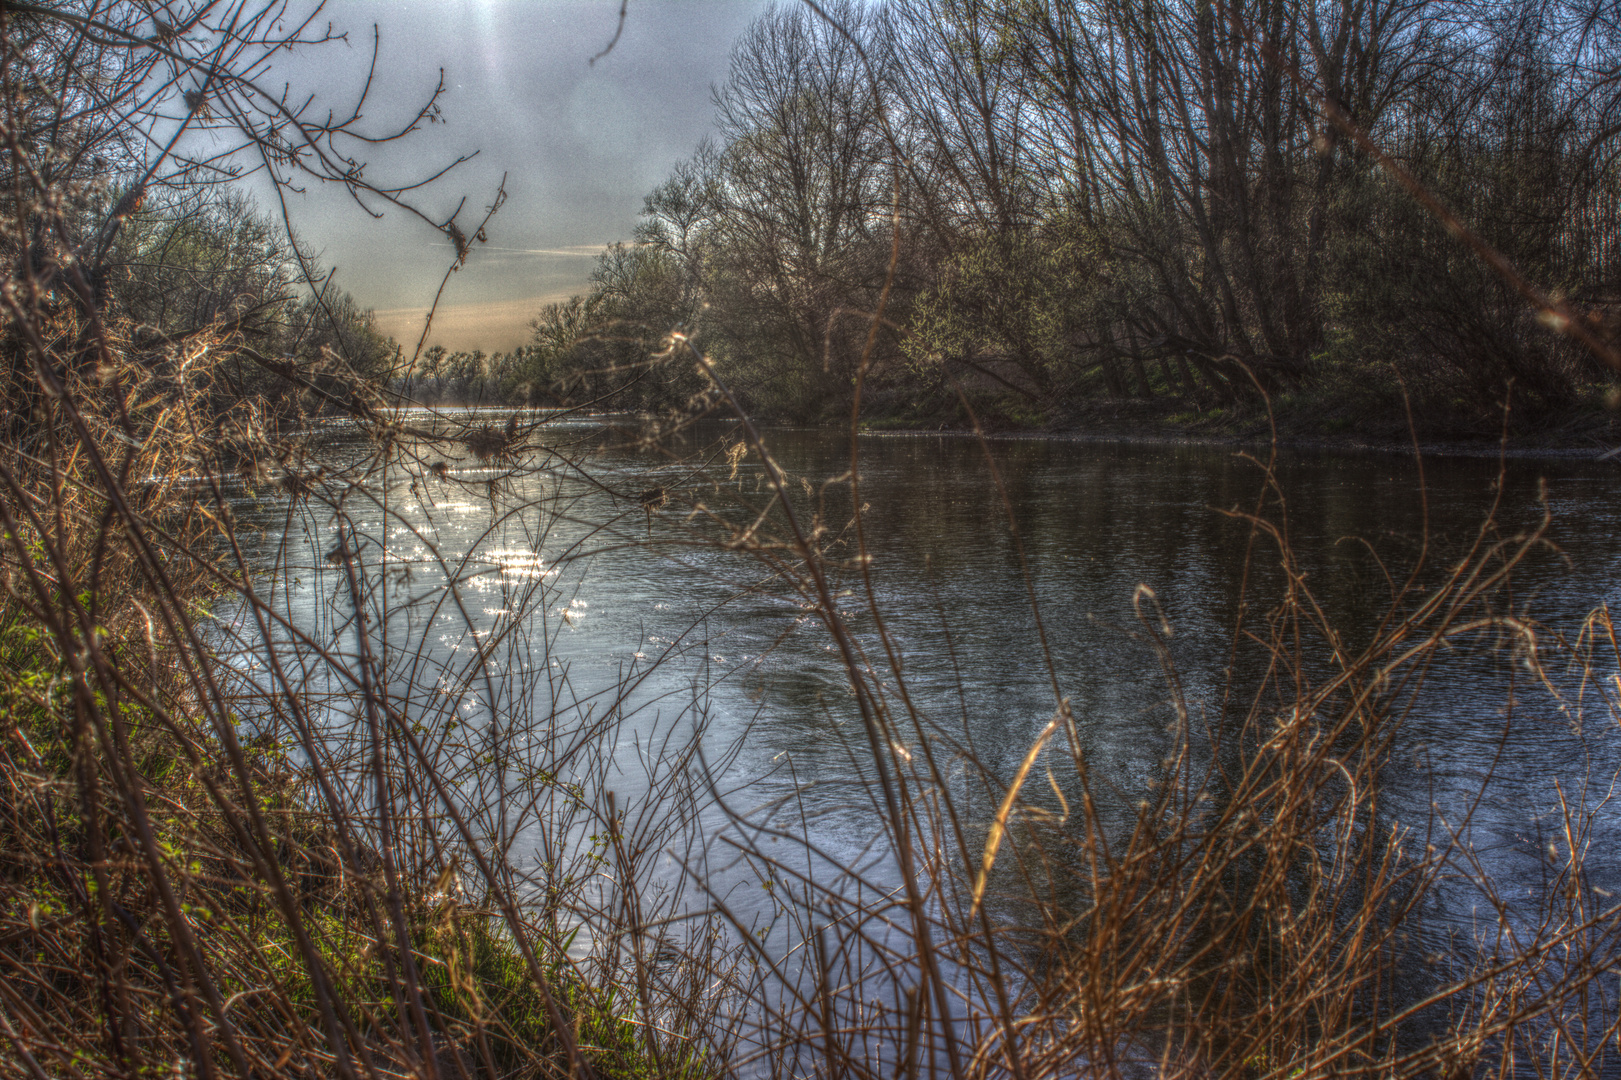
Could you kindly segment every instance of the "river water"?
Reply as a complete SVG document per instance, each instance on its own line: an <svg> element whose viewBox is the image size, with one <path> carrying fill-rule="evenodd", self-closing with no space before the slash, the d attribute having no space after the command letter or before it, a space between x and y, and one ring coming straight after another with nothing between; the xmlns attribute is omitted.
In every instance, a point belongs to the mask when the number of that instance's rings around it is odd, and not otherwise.
<svg viewBox="0 0 1621 1080"><path fill-rule="evenodd" d="M752 821L805 831L828 860L870 864L873 879L886 878L864 745L839 655L804 598L763 560L728 542L771 501L758 455L727 456L739 428L715 422L647 443L632 429L578 421L537 427L518 460L485 464L455 445L418 448L414 460L328 486L326 501L243 494L237 516L261 530L250 551L273 601L317 640L340 642L348 587L335 550L339 501L358 536L357 559L375 578L392 655L416 656L434 691L409 707L476 728L492 715L571 708L620 712L620 729L597 755L616 760L590 782L615 790L619 807L648 797L647 746L703 725L704 764L726 804ZM965 733L990 774L1009 778L1053 711L1057 681L1106 793L1126 808L1142 795L1164 751L1168 692L1163 668L1137 630L1134 596L1146 584L1171 628L1170 653L1195 716L1218 716L1225 688L1252 684L1253 672L1227 671L1240 601L1263 613L1282 588L1277 546L1225 511L1254 509L1268 482L1257 462L1227 447L1114 445L1056 440L870 435L859 438L865 541L873 587L913 703L940 730ZM1431 458L1420 467L1402 454L1282 453L1264 514L1284 527L1305 583L1350 646L1365 641L1389 606L1391 588L1424 553L1431 584L1474 545L1489 517L1488 542L1512 537L1552 513L1548 542L1529 555L1493 606L1537 620L1547 635L1572 635L1621 582L1621 469L1613 462ZM1603 707L1579 717L1525 679L1508 644L1476 636L1440 662L1401 727L1386 804L1408 824L1459 808L1485 789L1472 825L1473 846L1508 875L1535 875L1559 793L1600 799L1621 768L1621 737ZM768 428L763 434L805 521L818 512L835 544L835 582L861 644L879 650L850 531L848 434ZM689 859L690 874L752 927L780 917L757 866L724 856L716 837L730 820L710 809L703 856ZM469 667L492 636L503 643L496 674L546 669L549 690L505 691ZM316 451L335 463L362 461L369 450L341 425L320 438ZM1599 814L1594 850L1615 850L1621 819ZM669 500L649 514L636 497L661 487ZM780 536L780 516L766 516L759 536ZM1596 879L1617 887L1615 869L1595 864ZM652 873L683 877L671 860ZM1510 679L1522 688L1506 714ZM509 624L528 598L527 622Z"/></svg>

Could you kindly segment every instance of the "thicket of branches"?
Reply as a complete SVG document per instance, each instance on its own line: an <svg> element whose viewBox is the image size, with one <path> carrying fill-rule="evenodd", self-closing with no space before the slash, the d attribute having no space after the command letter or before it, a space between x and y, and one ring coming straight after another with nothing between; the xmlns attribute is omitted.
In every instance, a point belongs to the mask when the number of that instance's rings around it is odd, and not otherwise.
<svg viewBox="0 0 1621 1080"><path fill-rule="evenodd" d="M284 226L279 234L225 186L258 168L272 184L328 182L411 213L411 183L366 181L358 149L395 135L257 85L269 56L327 41L279 3L8 3L0 5L0 409L0 1072L39 1080L165 1076L461 1080L615 1076L1045 1077L1610 1076L1621 1040L1612 981L1621 909L1589 871L1614 787L1593 756L1560 777L1522 877L1472 846L1471 819L1396 821L1385 789L1400 730L1439 663L1477 648L1507 661L1503 738L1528 719L1600 741L1616 731L1616 636L1604 608L1565 641L1529 619L1512 575L1545 541L1548 519L1512 535L1490 520L1444 560L1421 543L1409 577L1386 572L1387 616L1353 635L1330 622L1290 549L1288 507L1272 467L1259 463L1234 619L1231 665L1191 698L1152 593L1138 589L1135 640L1163 672L1164 698L1139 720L1158 764L1123 790L1090 760L1088 734L1049 658L1051 717L1012 763L979 757L968 717L932 712L908 684L919 647L956 657L948 634L895 637L866 538L859 439L836 477L789 476L732 386L787 408L888 367L900 387L948 364L847 303L895 284L894 315L949 327L945 288L1016 289L1003 334L1070 294L995 261L1069 260L1043 230L1093 214L1121 267L1132 218L1105 202L1046 213L1032 167L986 142L941 143L932 175L922 125L897 125L891 95L929 70L920 58L873 82L887 49L943 33L935 58L985 88L1022 39L959 33L961 18L879 34L902 11L842 12L855 34L779 11L756 28L721 99L729 148L707 151L656 196L645 244L610 251L593 297L546 311L526 356L567 395L607 392L724 406L740 421L715 442L594 467L577 430L516 414L501 425L389 409L377 341ZM749 810L729 771L749 726L711 737L709 609L653 660L637 653L600 682L558 646L589 558L698 550L713 559L661 562L672 603L700 595L686 577L746 565L736 597L781 599L796 633L818 633L843 683L808 720L850 757L840 788L870 826L870 845L842 863L819 847L794 789ZM1025 397L1084 386L1085 362L972 354L959 364ZM720 866L766 887L768 926L736 907ZM351 420L330 439L277 420L298 409L339 411ZM1237 385L1210 355L1189 364L1189 395ZM424 218L465 256L483 227ZM1005 194L976 203L965 194L980 159ZM691 655L677 695L658 692L650 672ZM1184 284L1204 286L1210 267L1183 236ZM1437 938L1443 893L1475 914ZM1169 190L1152 225L1181 236ZM830 180L816 155L865 163ZM759 249L717 244L727 219ZM1028 570L1011 515L1008 548Z"/></svg>
<svg viewBox="0 0 1621 1080"><path fill-rule="evenodd" d="M1583 347L1538 321L1538 313L1379 164L1370 148L1381 149L1533 283L1610 332L1617 298L1617 132L1621 130L1621 12L1599 0L1272 0L1116 2L1112 0L893 0L773 8L736 44L729 78L714 92L719 132L648 197L637 245L608 253L585 305L602 336L656 338L673 324L688 327L762 413L813 418L842 412L872 313L890 283L869 395L877 408L925 419L953 416L957 382L1009 415L1054 419L1094 398L1152 400L1205 410L1253 406L1264 389L1285 408L1301 399L1337 423L1399 422L1401 383L1421 400L1426 425L1490 431L1510 387L1524 424L1594 403L1611 374ZM694 385L675 376L639 378L627 401L680 406ZM562 360L573 371L605 363L595 345ZM542 375L559 352L542 348L532 367Z"/></svg>
<svg viewBox="0 0 1621 1080"><path fill-rule="evenodd" d="M362 100L338 112L269 76L275 56L336 42L308 10L277 2L77 2L0 4L0 695L0 1073L36 1077L397 1075L402 1066L433 1072L457 989L416 969L417 949L458 956L501 996L498 1012L474 1011L503 1029L481 1045L511 1068L540 1068L572 1051L558 1008L589 1028L587 1003L546 997L550 977L526 975L512 936L484 919L427 925L424 906L447 867L403 859L387 809L372 817L324 766L357 753L308 726L324 709L303 686L245 687L207 620L211 604L238 605L284 627L286 614L259 600L232 506L244 491L276 491L291 502L351 491L355 479L305 459L310 414L337 411L388 442L377 383L394 359L364 313L317 266L290 227L282 199L289 187L335 183L365 206L389 205L421 218L455 242L458 265L479 229L425 217L410 202L421 176L393 185L366 176L359 154L437 117L437 87L402 129L380 131L360 124ZM302 766L273 728L278 709L290 709L312 755ZM268 213L239 192L254 173L272 201ZM341 652L324 659L352 681L363 667ZM411 1002L391 1023L374 1008L382 997Z"/></svg>

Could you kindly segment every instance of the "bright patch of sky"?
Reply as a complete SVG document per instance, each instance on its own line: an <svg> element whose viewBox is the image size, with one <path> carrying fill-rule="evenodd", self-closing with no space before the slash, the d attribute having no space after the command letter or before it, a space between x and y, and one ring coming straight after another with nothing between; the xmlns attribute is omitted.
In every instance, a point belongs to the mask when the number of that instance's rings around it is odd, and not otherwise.
<svg viewBox="0 0 1621 1080"><path fill-rule="evenodd" d="M619 0L340 0L322 13L349 41L280 60L271 79L318 95L325 107L346 112L364 82L375 24L378 37L377 73L364 116L368 132L407 122L429 95L444 69L443 123L429 124L399 143L365 149L369 179L395 181L428 174L464 154L477 154L415 197L418 205L433 221L444 221L466 197L459 222L475 226L504 176L508 199L469 260L446 287L433 339L451 348L509 349L527 339L527 322L543 303L582 291L603 245L631 238L643 198L712 128L711 86L725 79L731 43L767 5L766 0L628 0L624 31L610 53L590 63L615 34ZM289 200L295 226L363 306L377 309L382 328L410 347L420 333L421 319L454 255L451 247L430 225L390 207L375 221L342 192L314 190Z"/></svg>

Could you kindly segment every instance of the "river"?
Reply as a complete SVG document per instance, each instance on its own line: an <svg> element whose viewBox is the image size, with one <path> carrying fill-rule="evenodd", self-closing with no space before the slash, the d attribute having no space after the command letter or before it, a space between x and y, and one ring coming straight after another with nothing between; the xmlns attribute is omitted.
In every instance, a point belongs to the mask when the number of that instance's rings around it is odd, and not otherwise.
<svg viewBox="0 0 1621 1080"><path fill-rule="evenodd" d="M571 751L585 798L599 806L606 792L657 821L645 761L702 729L701 755L687 764L714 783L682 789L702 810L675 831L689 848L648 864L646 886L722 899L738 922L791 949L791 924L759 863L737 858L724 833L766 844L766 825L806 835L828 864L862 865L880 886L897 878L876 822L868 754L839 655L806 598L774 570L790 552L744 553L733 540L770 503L768 475L757 455L727 456L740 428L715 421L646 442L635 429L591 420L547 423L526 434L524 454L487 463L457 445L421 446L388 468L345 473L372 452L351 428L337 424L312 444L329 467L322 497L295 502L282 492L241 493L236 515L257 530L249 552L270 600L313 639L341 645L352 600L338 544L336 505L347 514L391 680L409 682L404 708L432 730L454 716L465 732L501 722L534 738L521 715L613 715L614 734L590 752ZM1169 652L1195 718L1218 723L1229 687L1251 692L1260 676L1254 651L1232 649L1240 601L1252 626L1282 589L1278 546L1230 511L1253 511L1268 482L1258 461L1229 447L1101 444L1051 439L872 434L858 439L867 570L911 699L925 720L966 743L992 776L1009 779L1055 709L1054 683L1068 701L1103 794L1125 814L1152 782L1166 746L1170 694L1162 667L1136 619L1140 585L1150 588L1169 628ZM1368 639L1421 552L1420 585L1433 586L1477 540L1494 511L1488 542L1514 537L1552 513L1546 544L1529 554L1493 608L1535 620L1548 640L1571 635L1621 581L1621 470L1615 462L1432 457L1421 466L1401 454L1283 452L1262 514L1285 528L1302 579L1350 647ZM1621 768L1621 739L1606 707L1579 716L1521 671L1523 657L1498 636L1473 635L1440 660L1403 720L1391 757L1385 804L1394 819L1419 828L1435 810L1456 820L1482 791L1467 833L1485 863L1510 881L1535 879L1560 793L1599 804ZM868 656L882 654L850 526L848 434L769 428L762 433L803 518L826 526L835 589ZM530 819L500 826L515 862L525 862L544 827ZM1621 819L1607 808L1595 818L1594 851L1616 850ZM964 812L985 817L998 792L963 784ZM1549 649L1554 689L1577 686L1563 658ZM1593 865L1594 881L1621 888L1614 865ZM781 516L766 515L759 537L781 538ZM660 487L668 500L648 511L637 497ZM1326 663L1320 646L1306 642L1307 667ZM250 639L243 671L264 659ZM1466 925L1469 899L1447 916Z"/></svg>

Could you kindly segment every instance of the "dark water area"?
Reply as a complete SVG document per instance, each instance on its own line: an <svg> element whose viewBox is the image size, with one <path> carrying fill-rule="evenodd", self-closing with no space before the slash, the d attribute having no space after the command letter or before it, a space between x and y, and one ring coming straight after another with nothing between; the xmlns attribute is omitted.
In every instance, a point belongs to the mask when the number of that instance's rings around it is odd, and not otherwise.
<svg viewBox="0 0 1621 1080"><path fill-rule="evenodd" d="M1264 469L1225 447L1100 445L1027 439L988 442L945 436L863 436L859 442L865 545L875 600L899 659L907 692L928 724L962 739L995 777L1009 778L1055 709L1054 685L1069 701L1101 790L1126 821L1170 745L1167 675L1138 627L1134 597L1147 585L1172 632L1169 651L1197 726L1216 725L1257 687L1265 658L1250 645L1232 651L1241 602L1251 626L1278 600L1283 580L1277 543L1228 512L1256 510L1283 530L1306 586L1352 652L1369 638L1422 553L1421 587L1432 587L1477 544L1509 541L1552 515L1546 543L1528 555L1492 608L1534 620L1549 640L1574 634L1621 582L1621 470L1613 463L1435 458L1419 466L1401 455L1292 453L1279 456L1270 493ZM711 515L746 526L769 502L765 471L753 454L731 467L721 450L738 428L712 423L641 449L627 433L579 423L539 432L589 469L589 483L554 457L535 454L516 474L455 460L443 478L418 465L395 466L367 482L390 501L348 499L368 564L383 576L396 642L422 642L449 693L465 695L468 724L490 708L476 679L455 683L478 643L537 583L545 597L523 634L582 698L636 675L625 735L605 752L634 757L657 729L702 714L716 762L740 739L716 784L736 811L805 831L827 856L884 869L867 753L839 656L805 600L760 560L733 548ZM1411 829L1471 814L1468 838L1487 865L1511 881L1536 879L1560 796L1599 804L1621 769L1616 717L1590 692L1581 716L1570 704L1578 679L1554 648L1544 653L1559 700L1532 677L1509 639L1481 631L1441 656L1402 720L1387 776L1386 812ZM849 526L849 436L837 432L777 429L763 433L806 522L819 512L835 542L836 589L869 656L882 653ZM243 500L237 512L263 529L257 555L295 622L338 635L327 602L338 593L337 571L320 557L336 535L330 510L277 496ZM751 867L735 861L711 865L709 886L751 918L769 922L774 912ZM443 604L446 575L426 565L429 546L461 566L462 609ZM964 814L989 816L997 792L963 781ZM1621 819L1599 810L1593 851L1615 851ZM634 496L663 485L670 501L650 516ZM1621 878L1608 859L1593 859L1594 881L1616 889ZM1327 650L1310 638L1302 645L1309 669L1327 671ZM616 773L620 802L638 797L635 768ZM327 454L358 454L340 428L327 439ZM1467 928L1473 901L1462 894L1446 917ZM485 485L500 472L502 512L493 509ZM1595 676L1616 691L1614 664Z"/></svg>

